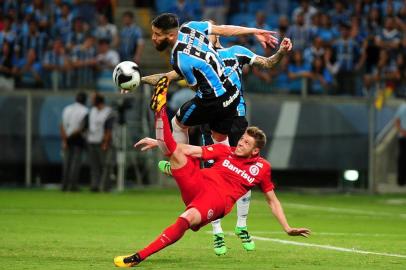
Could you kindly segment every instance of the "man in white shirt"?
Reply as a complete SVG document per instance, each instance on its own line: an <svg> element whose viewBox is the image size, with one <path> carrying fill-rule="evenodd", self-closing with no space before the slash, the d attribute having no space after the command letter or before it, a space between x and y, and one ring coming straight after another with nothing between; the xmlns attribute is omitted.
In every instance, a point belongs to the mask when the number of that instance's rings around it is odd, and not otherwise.
<svg viewBox="0 0 406 270"><path fill-rule="evenodd" d="M63 159L63 166L62 189L64 191L78 191L78 180L80 171L80 167L82 159L82 155L85 145L84 130L86 117L88 113L88 109L86 106L87 95L83 92L79 92L76 96L76 102L64 108L62 115L62 122L60 129L62 140L62 147L64 152Z"/></svg>
<svg viewBox="0 0 406 270"><path fill-rule="evenodd" d="M111 107L105 105L104 96L98 93L95 93L92 98L93 106L89 112L88 129L87 139L88 147L88 154L91 172L91 191L97 192L100 191L108 191L110 187L108 182L109 177L112 157L111 145L112 139L112 131L114 120L114 115Z"/></svg>

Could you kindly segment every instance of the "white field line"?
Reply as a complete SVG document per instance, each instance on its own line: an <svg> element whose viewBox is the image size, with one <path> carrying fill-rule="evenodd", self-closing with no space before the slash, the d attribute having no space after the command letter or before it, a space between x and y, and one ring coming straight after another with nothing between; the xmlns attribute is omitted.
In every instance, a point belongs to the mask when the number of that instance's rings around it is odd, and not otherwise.
<svg viewBox="0 0 406 270"><path fill-rule="evenodd" d="M339 213L356 214L360 215L379 216L386 216L391 217L398 216L402 218L406 218L406 213L390 213L386 212L370 211L361 210L357 209L345 208L327 207L302 204L292 203L283 203L283 207L284 206L292 208L301 209L316 210L335 213Z"/></svg>
<svg viewBox="0 0 406 270"><path fill-rule="evenodd" d="M359 233L353 232L355 233L349 232L341 232L343 233L337 232L312 232L312 235L329 236L347 236L368 237L394 237L405 236L405 234L391 234L371 233ZM252 230L248 231L252 234L273 235L286 235L286 233L282 231L250 231Z"/></svg>
<svg viewBox="0 0 406 270"><path fill-rule="evenodd" d="M345 252L361 254L374 255L380 256L395 257L402 258L406 258L406 255L387 253L376 252L361 250L351 248L335 247L337 246L325 245L315 244L299 242L286 240L261 237L252 236L253 239L263 241L269 241L283 244L299 246L312 247L323 249L332 250L341 252Z"/></svg>
<svg viewBox="0 0 406 270"><path fill-rule="evenodd" d="M87 215L91 214L102 215L122 215L127 216L144 214L154 212L150 210L148 211L121 210L117 210L89 209L60 209L56 208L52 209L42 208L33 209L17 208L7 208L3 209L0 209L0 214L12 214L19 213L42 214L60 214L83 215Z"/></svg>
<svg viewBox="0 0 406 270"><path fill-rule="evenodd" d="M336 251L341 252L345 252L361 254L372 255L391 257L404 258L406 259L406 255L389 253L377 252L368 251L355 249L353 248L346 248L333 246L329 245L325 245L306 243L280 239L270 238L265 237L251 236L254 240L274 242L289 245L291 245L309 247L323 249ZM228 235L234 235L234 233L225 233ZM210 233L212 232L207 232Z"/></svg>

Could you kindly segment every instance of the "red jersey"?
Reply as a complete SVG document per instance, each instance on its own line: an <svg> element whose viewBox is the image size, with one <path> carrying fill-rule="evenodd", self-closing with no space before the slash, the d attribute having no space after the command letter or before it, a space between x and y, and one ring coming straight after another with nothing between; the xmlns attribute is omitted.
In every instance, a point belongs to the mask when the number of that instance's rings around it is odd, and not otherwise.
<svg viewBox="0 0 406 270"><path fill-rule="evenodd" d="M214 160L214 165L210 168L202 169L202 173L207 180L213 183L218 192L225 197L226 201L232 205L249 190L255 186L258 185L264 193L268 192L274 189L274 185L271 178L271 167L270 163L258 155L254 157L248 158L239 157L234 154L234 147L231 147L220 144L215 144L213 145L205 146L201 147L203 151L202 156L202 160ZM227 205L231 208L230 204Z"/></svg>

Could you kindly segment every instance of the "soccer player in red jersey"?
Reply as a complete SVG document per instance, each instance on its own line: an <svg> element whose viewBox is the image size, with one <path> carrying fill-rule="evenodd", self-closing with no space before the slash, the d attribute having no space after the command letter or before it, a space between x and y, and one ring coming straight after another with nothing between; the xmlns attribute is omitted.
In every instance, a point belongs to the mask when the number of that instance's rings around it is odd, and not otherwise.
<svg viewBox="0 0 406 270"><path fill-rule="evenodd" d="M169 78L163 77L158 83L151 101L151 107L155 112L156 139L145 138L136 143L134 147L140 147L143 152L158 146L170 160L173 176L180 190L182 198L186 206L186 210L177 219L175 223L166 228L156 239L143 249L131 255L114 257L114 264L119 267L133 267L151 255L174 243L181 238L188 229L196 231L212 221L223 217L229 213L237 200L254 186L258 185L265 195L273 214L287 234L293 236L309 236L310 230L306 228L292 228L288 223L281 205L274 191L274 185L271 179L271 165L259 155L260 149L266 144L266 137L263 131L256 127L249 127L239 141L236 147L231 147L220 144L205 146L198 146L176 143L171 133L170 127L166 113L166 96ZM200 159L207 160L215 160L213 167L200 169Z"/></svg>

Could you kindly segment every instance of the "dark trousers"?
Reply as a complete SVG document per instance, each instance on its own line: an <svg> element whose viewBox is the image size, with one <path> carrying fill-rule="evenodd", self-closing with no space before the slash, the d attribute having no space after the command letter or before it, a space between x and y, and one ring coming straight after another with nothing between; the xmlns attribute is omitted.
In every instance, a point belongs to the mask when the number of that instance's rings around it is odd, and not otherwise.
<svg viewBox="0 0 406 270"><path fill-rule="evenodd" d="M80 172L80 168L82 160L83 147L79 146L70 146L64 151L63 166L62 189L63 190L78 190L78 180Z"/></svg>
<svg viewBox="0 0 406 270"><path fill-rule="evenodd" d="M398 166L398 184L401 185L406 185L406 138L399 138L399 147Z"/></svg>
<svg viewBox="0 0 406 270"><path fill-rule="evenodd" d="M337 93L340 95L355 95L356 93L356 73L352 71L339 71L336 76L337 86Z"/></svg>
<svg viewBox="0 0 406 270"><path fill-rule="evenodd" d="M108 149L104 151L101 147L101 144L88 144L88 155L91 173L91 191L108 191L110 188L110 173L112 154L112 150Z"/></svg>

